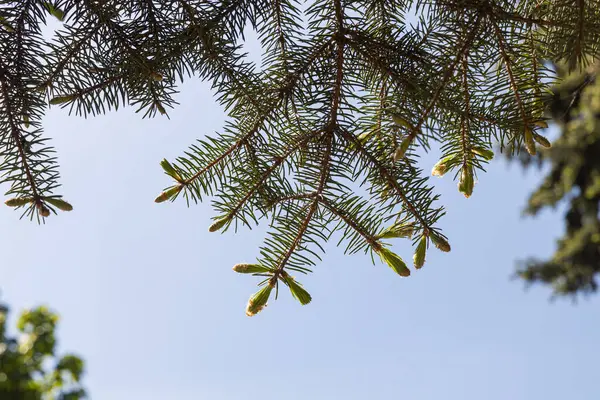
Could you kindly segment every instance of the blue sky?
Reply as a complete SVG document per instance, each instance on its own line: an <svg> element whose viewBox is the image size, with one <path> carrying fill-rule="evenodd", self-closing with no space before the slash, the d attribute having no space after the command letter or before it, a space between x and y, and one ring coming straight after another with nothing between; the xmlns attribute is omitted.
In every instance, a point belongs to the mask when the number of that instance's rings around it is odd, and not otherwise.
<svg viewBox="0 0 600 400"><path fill-rule="evenodd" d="M93 400L169 399L252 400L339 399L510 400L598 399L596 342L600 334L597 312L600 299L583 300L576 306L567 301L549 303L549 290L539 287L525 292L521 283L509 280L518 258L550 255L562 228L561 213L545 213L536 220L522 219L519 214L529 192L541 178L534 170L525 174L515 165L509 168L503 161L494 162L481 178L471 199L464 199L449 177L434 180L449 214L440 222L454 249L447 255L431 249L425 267L404 280L364 255L347 257L332 246L315 273L301 280L313 296L313 303L303 308L285 293L254 319L244 315L246 300L256 290L254 278L235 274L230 268L236 263L255 260L265 227L236 234L209 233L210 218L214 215L208 203L187 208L184 202L156 205L152 199L170 182L158 166L161 159L177 157L196 138L221 129L225 114L214 102L207 83L187 82L178 98L182 104L166 119L142 120L130 109L87 120L53 109L44 124L59 153L64 196L76 209L49 219L43 227L18 218L20 214L1 206L3 262L0 266L2 299L13 307L13 317L22 308L46 303L61 314L59 351L74 351L85 357L87 368L86 384ZM400 242L394 248L407 259L412 254L408 244ZM425 158L428 167L436 161L437 153Z"/></svg>

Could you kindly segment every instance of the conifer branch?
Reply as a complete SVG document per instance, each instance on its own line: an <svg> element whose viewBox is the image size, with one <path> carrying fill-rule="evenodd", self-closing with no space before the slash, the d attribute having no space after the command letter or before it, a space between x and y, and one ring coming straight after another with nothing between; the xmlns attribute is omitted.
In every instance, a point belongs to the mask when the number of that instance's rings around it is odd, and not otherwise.
<svg viewBox="0 0 600 400"><path fill-rule="evenodd" d="M190 177L181 182L184 186L188 186L215 166L229 156L247 142L262 129L263 125L280 106L286 94L293 92L296 84L302 75L306 73L310 68L313 62L327 49L331 42L331 39L328 39L311 54L301 68L287 75L281 82L279 86L279 95L277 101L275 101L263 111L262 115L259 116L251 129L234 143L225 151L206 166L202 168Z"/></svg>
<svg viewBox="0 0 600 400"><path fill-rule="evenodd" d="M424 229L428 230L432 229L425 219L406 195L405 191L400 186L396 180L389 172L386 166L379 162L379 160L367 150L359 140L349 132L345 130L341 130L342 137L349 142L353 143L359 153L375 168L376 168L379 174L402 200L403 203L416 220L417 220Z"/></svg>
<svg viewBox="0 0 600 400"><path fill-rule="evenodd" d="M360 221L355 220L349 215L345 211L338 208L331 202L325 198L321 198L318 202L323 205L333 214L356 232L363 237L366 243L370 246L374 248L379 248L380 246L374 234L369 233L363 226L362 228Z"/></svg>
<svg viewBox="0 0 600 400"><path fill-rule="evenodd" d="M470 32L465 39L464 43L455 57L451 64L447 67L440 84L437 88L433 95L414 128L408 135L408 140L412 143L421 130L422 126L427 119L437 103L442 92L454 74L455 68L469 49L479 30L479 26L482 16L479 12L474 22Z"/></svg>
<svg viewBox="0 0 600 400"><path fill-rule="evenodd" d="M501 56L509 79L510 86L514 95L523 123L523 127L528 127L529 123L526 113L525 108L520 95L518 86L512 68L512 61L508 55L505 43L505 40L499 27L494 18L490 17L491 22L493 26L496 38L498 42L499 50Z"/></svg>
<svg viewBox="0 0 600 400"><path fill-rule="evenodd" d="M282 197L277 199L268 201L267 204L267 208L273 208L277 205L283 203L299 200L310 200L315 198L317 193L313 191L314 192L309 192L296 194Z"/></svg>
<svg viewBox="0 0 600 400"><path fill-rule="evenodd" d="M129 105L150 118L176 105L177 84L192 76L208 82L228 117L221 134L200 138L172 164L163 159L162 168L175 181L154 200L159 203L182 196L188 201L214 195L213 206L223 217L211 225L211 232L229 225L232 219L244 223L270 216L272 229L261 248L261 270L274 271L304 305L311 297L286 275L287 271L309 272L317 253L339 227L350 255L369 246L402 277L410 274L399 257L383 248L374 248L381 224L396 217L396 223L382 232L392 237L397 226L420 231L414 265L423 266L428 239L445 252L450 247L436 227L445 210L433 203L439 199L416 164L416 144L428 152L431 140L441 143L442 157L432 172L442 175L453 166L462 166L461 191L470 195L475 174L494 155L486 146L492 141L519 140L515 133L525 128L526 143L550 144L533 130L541 111L553 72L539 60L551 58L576 65L598 57L600 24L594 22L594 8L583 0L532 2L449 0L422 1L376 0L309 0L305 7L299 0L202 0L54 1L51 7L41 0L13 0L0 7L0 85L1 175L0 182L12 185L7 193L28 195L8 202L18 208L31 197L53 200L65 210L71 207L56 201L51 192L58 186L57 164L41 133L40 122L48 105L47 95L61 94L49 102L86 116ZM244 35L250 30L257 35L262 53L260 67L244 51ZM44 40L41 28L48 13L64 22L51 41ZM569 116L590 81L586 81L563 99ZM268 299L264 292L251 302L250 314L256 313Z"/></svg>
<svg viewBox="0 0 600 400"><path fill-rule="evenodd" d="M267 170L264 171L254 186L249 189L244 196L233 208L227 215L228 220L234 218L239 211L247 202L264 184L269 177L295 152L309 141L313 139L323 131L319 130L302 136L282 154L276 157L274 161Z"/></svg>
<svg viewBox="0 0 600 400"><path fill-rule="evenodd" d="M95 24L94 29L90 29L88 33L80 39L74 42L71 47L65 55L61 58L59 60L53 68L51 72L40 86L45 88L51 84L54 79L62 73L64 73L64 69L68 63L72 61L78 54L81 49L85 46L90 44L90 41L93 36L98 33L101 24Z"/></svg>
<svg viewBox="0 0 600 400"><path fill-rule="evenodd" d="M575 39L574 54L572 58L569 66L571 70L574 70L579 62L581 62L583 58L583 48L582 44L584 40L585 18L585 0L575 0L577 9L577 34Z"/></svg>
<svg viewBox="0 0 600 400"><path fill-rule="evenodd" d="M470 144L468 138L470 130L469 122L470 108L470 98L468 82L468 53L466 53L463 58L462 78L463 84L465 103L465 111L461 118L461 138L463 157L463 168L469 168L468 164L472 155L471 156Z"/></svg>
<svg viewBox="0 0 600 400"><path fill-rule="evenodd" d="M309 225L318 207L321 198L326 187L326 183L330 174L330 164L334 133L336 129L338 108L340 103L343 77L344 49L344 39L342 34L343 28L343 15L340 0L334 0L335 10L335 16L337 29L336 34L337 51L336 64L336 75L333 90L329 122L325 132L324 139L326 141L325 150L323 155L320 176L318 186L315 192L315 197L303 221L300 226L297 234L291 245L280 259L273 275L273 279L277 280L283 272L288 261L292 254L300 244Z"/></svg>
<svg viewBox="0 0 600 400"><path fill-rule="evenodd" d="M39 204L41 200L38 187L31 168L29 164L29 160L23 147L21 131L17 125L21 122L17 118L12 108L13 100L9 93L9 86L5 72L1 71L0 72L1 87L4 106L9 125L10 134L12 141L18 152L29 187L31 190L35 204Z"/></svg>

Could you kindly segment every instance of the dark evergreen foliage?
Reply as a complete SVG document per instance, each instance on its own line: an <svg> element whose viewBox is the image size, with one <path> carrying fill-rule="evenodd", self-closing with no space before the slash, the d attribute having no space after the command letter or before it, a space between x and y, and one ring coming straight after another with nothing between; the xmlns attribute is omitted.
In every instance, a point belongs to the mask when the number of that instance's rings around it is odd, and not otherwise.
<svg viewBox="0 0 600 400"><path fill-rule="evenodd" d="M526 210L528 214L535 215L544 208L557 206L560 202L567 202L567 210L565 216L565 235L559 240L557 250L551 259L545 261L535 260L527 260L519 271L519 275L529 283L540 282L552 285L555 295L567 295L588 294L596 291L598 287L597 276L600 271L600 219L599 215L600 195L600 85L596 78L600 64L593 64L583 71L576 71L569 73L567 66L559 66L558 70L564 78L561 83L554 88L549 98L549 112L562 129L561 135L553 144L552 148L542 152L536 161L540 164L551 164L551 169L540 186L531 196Z"/></svg>
<svg viewBox="0 0 600 400"><path fill-rule="evenodd" d="M310 296L288 273L307 273L334 232L340 230L348 253L372 252L403 277L411 273L405 262L388 248L385 239L407 237L415 244L414 267L422 268L430 243L447 252L451 247L437 225L445 211L417 164L416 149L440 142L444 153L432 172L438 176L452 171L463 194L471 196L477 175L493 155L492 142L536 152L536 143L549 144L536 131L544 124L544 96L552 79L544 60L564 61L573 70L585 67L598 47L598 1L570 0L428 0L312 0L301 3L295 0L27 0L0 2L0 127L3 156L3 182L10 184L8 205L22 207L31 218L45 219L52 211L73 208L56 194L59 176L51 147L41 133L40 120L48 104L63 107L75 114L89 116L131 105L144 117L169 114L179 82L194 76L212 83L219 102L225 107L230 117L220 136L202 138L174 162L162 161L163 169L174 181L155 201L161 202L182 197L190 204L211 196L218 215L210 231L267 220L271 228L255 265L235 268L261 276L263 288L248 302L249 316L263 308L274 289L282 282L303 305L310 301ZM251 63L240 47L245 29L256 30L264 51L260 68ZM49 13L63 22L51 40L45 40L39 29ZM351 188L363 184L369 195L365 198Z"/></svg>

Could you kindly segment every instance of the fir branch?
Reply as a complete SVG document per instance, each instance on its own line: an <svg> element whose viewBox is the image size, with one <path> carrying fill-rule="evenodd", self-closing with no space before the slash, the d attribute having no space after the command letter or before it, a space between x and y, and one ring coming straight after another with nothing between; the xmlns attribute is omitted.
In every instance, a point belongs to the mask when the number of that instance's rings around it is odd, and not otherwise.
<svg viewBox="0 0 600 400"><path fill-rule="evenodd" d="M490 16L491 23L492 23L496 38L498 42L499 50L501 56L507 73L509 78L510 86L514 95L523 123L523 127L528 127L529 123L523 102L521 98L515 76L512 69L512 62L507 52L505 40L499 27L494 18Z"/></svg>
<svg viewBox="0 0 600 400"><path fill-rule="evenodd" d="M470 98L467 73L468 71L468 52L463 56L462 80L464 92L465 104L465 111L461 118L461 138L463 157L463 168L469 168L469 162L472 157L468 135L470 130L469 122L470 108Z"/></svg>
<svg viewBox="0 0 600 400"><path fill-rule="evenodd" d="M240 210L247 202L265 183L268 178L294 153L308 142L323 132L319 130L308 134L302 135L298 140L288 147L284 153L276 157L274 162L263 173L255 184L248 190L244 196L233 208L227 215L226 218L230 220L234 218Z"/></svg>
<svg viewBox="0 0 600 400"><path fill-rule="evenodd" d="M386 166L379 162L379 160L369 152L357 138L349 132L345 130L341 130L342 137L350 143L353 143L359 153L377 170L379 174L402 200L409 211L425 230L430 230L431 226L427 222L418 210L416 206L410 201L405 192L400 186L396 179L391 175Z"/></svg>
<svg viewBox="0 0 600 400"><path fill-rule="evenodd" d="M332 39L327 39L311 54L301 68L289 74L282 80L280 85L277 85L279 88L278 100L267 106L259 116L251 129L234 143L225 151L204 167L200 169L190 177L181 182L184 186L188 186L232 154L244 144L248 142L252 137L258 133L263 126L281 104L286 95L294 90L296 84L303 74L309 70L315 60L328 48L331 43Z"/></svg>
<svg viewBox="0 0 600 400"><path fill-rule="evenodd" d="M375 249L379 249L381 246L377 240L374 234L369 233L363 226L362 228L360 221L355 220L343 210L339 209L331 202L325 198L321 198L318 202L323 205L333 214L356 232L363 237L366 243L370 246Z"/></svg>
<svg viewBox="0 0 600 400"><path fill-rule="evenodd" d="M31 190L33 198L35 204L40 204L41 199L40 192L37 185L31 168L29 164L29 160L23 147L22 140L22 136L18 125L20 121L15 114L12 107L13 101L10 96L9 91L9 85L6 74L0 65L0 86L2 93L3 101L7 119L8 118L10 135L13 143L17 150L22 164L23 170L26 176L29 187Z"/></svg>
<svg viewBox="0 0 600 400"><path fill-rule="evenodd" d="M280 259L273 275L274 279L278 279L284 271L287 263L290 258L303 239L307 229L312 220L314 215L317 210L319 202L325 188L327 179L329 175L330 161L333 137L333 133L331 130L326 132L325 136L326 144L326 148L323 156L319 182L318 186L316 190L314 199L304 219L301 224L295 237L290 247L286 251Z"/></svg>
<svg viewBox="0 0 600 400"><path fill-rule="evenodd" d="M576 5L577 9L577 36L576 34L573 56L570 61L570 70L574 70L578 64L583 60L583 48L582 44L584 39L585 19L585 0L575 0Z"/></svg>
<svg viewBox="0 0 600 400"><path fill-rule="evenodd" d="M335 17L337 29L336 36L337 49L335 82L333 88L332 101L329 122L325 132L326 147L323 155L320 176L318 186L315 192L315 198L302 223L294 240L291 245L281 258L273 275L276 281L282 273L289 259L301 242L308 227L318 207L319 201L322 198L330 172L331 153L333 143L334 133L337 123L338 108L340 103L343 77L344 49L344 38L342 34L343 29L343 12L341 6L341 0L334 0L335 10Z"/></svg>
<svg viewBox="0 0 600 400"><path fill-rule="evenodd" d="M479 30L479 25L482 17L482 13L478 13L468 36L466 37L462 46L450 65L447 67L440 84L437 88L428 104L422 113L417 123L408 136L407 140L412 143L421 130L422 126L429 116L440 98L440 96L448 83L454 74L456 66L468 51Z"/></svg>

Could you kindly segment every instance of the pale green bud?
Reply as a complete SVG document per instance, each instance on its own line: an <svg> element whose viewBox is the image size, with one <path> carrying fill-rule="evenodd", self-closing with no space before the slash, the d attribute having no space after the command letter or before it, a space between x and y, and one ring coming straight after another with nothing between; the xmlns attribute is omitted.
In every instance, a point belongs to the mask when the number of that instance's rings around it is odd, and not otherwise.
<svg viewBox="0 0 600 400"><path fill-rule="evenodd" d="M297 300L303 305L310 303L312 299L311 295L303 288L301 284L294 280L294 278L286 274L287 275L283 278L285 283L287 284L293 297Z"/></svg>
<svg viewBox="0 0 600 400"><path fill-rule="evenodd" d="M178 178L179 176L175 168L170 164L168 160L164 159L159 163L167 175L172 176L170 177Z"/></svg>
<svg viewBox="0 0 600 400"><path fill-rule="evenodd" d="M182 185L176 185L162 192L155 200L156 203L161 203L167 200L171 199L180 192L183 187Z"/></svg>
<svg viewBox="0 0 600 400"><path fill-rule="evenodd" d="M397 148L395 151L393 158L395 162L396 162L402 159L407 151L412 141L412 138L408 135Z"/></svg>
<svg viewBox="0 0 600 400"><path fill-rule="evenodd" d="M472 194L474 186L474 179L473 174L472 167L463 167L460 178L458 186L459 190L465 197L469 198Z"/></svg>
<svg viewBox="0 0 600 400"><path fill-rule="evenodd" d="M494 156L494 152L492 150L479 147L474 147L471 149L473 153L478 155L484 159L488 161L492 160Z"/></svg>
<svg viewBox="0 0 600 400"><path fill-rule="evenodd" d="M239 263L239 264L234 265L233 270L234 271L238 273L248 274L261 273L265 273L272 272L269 268L258 264Z"/></svg>
<svg viewBox="0 0 600 400"><path fill-rule="evenodd" d="M444 252L450 252L451 250L450 244L448 242L444 237L433 231L429 231L429 237L430 237L434 245L440 250Z"/></svg>
<svg viewBox="0 0 600 400"><path fill-rule="evenodd" d="M12 198L5 201L5 204L10 207L18 207L31 203L33 200L33 198L26 197L23 197L19 198Z"/></svg>
<svg viewBox="0 0 600 400"><path fill-rule="evenodd" d="M395 224L383 230L377 237L379 239L402 238L406 237L411 238L415 228L414 223L405 223L403 224Z"/></svg>
<svg viewBox="0 0 600 400"><path fill-rule="evenodd" d="M214 232L220 229L224 226L230 221L230 217L228 216L226 216L214 222L209 228L209 232Z"/></svg>
<svg viewBox="0 0 600 400"><path fill-rule="evenodd" d="M58 96L53 98L48 102L52 105L57 105L70 102L76 99L76 95L67 95L65 96Z"/></svg>
<svg viewBox="0 0 600 400"><path fill-rule="evenodd" d="M48 217L50 214L50 210L44 205L40 203L37 207L38 209L39 214L43 217Z"/></svg>
<svg viewBox="0 0 600 400"><path fill-rule="evenodd" d="M448 164L454 159L455 155L452 155L444 157L437 162L432 169L432 176L437 176L442 177L448 170Z"/></svg>
<svg viewBox="0 0 600 400"><path fill-rule="evenodd" d="M269 281L269 283L262 288L262 289L257 292L249 299L246 310L246 316L254 316L259 312L266 307L269 297L273 287Z"/></svg>
<svg viewBox="0 0 600 400"><path fill-rule="evenodd" d="M399 115L397 114L392 114L392 118L395 124L402 127L406 128L409 130L413 131L414 129L413 125L408 121Z"/></svg>
<svg viewBox="0 0 600 400"><path fill-rule="evenodd" d="M380 257L382 261L388 265L392 270L402 277L406 277L410 276L410 271L401 257L384 247L380 247L379 249L375 250Z"/></svg>
<svg viewBox="0 0 600 400"><path fill-rule="evenodd" d="M56 207L62 211L72 211L73 209L72 205L65 201L61 199L57 198L44 198L44 201Z"/></svg>
<svg viewBox="0 0 600 400"><path fill-rule="evenodd" d="M419 269L424 265L426 254L427 242L427 238L424 234L420 240L418 244L415 252L413 256L413 258L414 266L418 269Z"/></svg>
<svg viewBox="0 0 600 400"><path fill-rule="evenodd" d="M525 127L524 134L525 147L530 155L535 155L536 153L536 149L535 142L532 129L528 127Z"/></svg>
<svg viewBox="0 0 600 400"><path fill-rule="evenodd" d="M534 134L534 140L539 144L545 148L551 148L551 144L547 138L539 134L535 133Z"/></svg>

